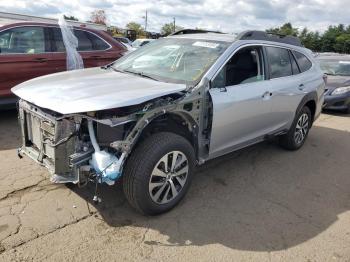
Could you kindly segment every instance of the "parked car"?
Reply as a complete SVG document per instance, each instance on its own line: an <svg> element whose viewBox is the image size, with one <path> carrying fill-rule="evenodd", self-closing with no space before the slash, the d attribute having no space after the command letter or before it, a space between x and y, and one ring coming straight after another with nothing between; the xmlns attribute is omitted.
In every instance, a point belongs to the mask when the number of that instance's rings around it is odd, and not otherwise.
<svg viewBox="0 0 350 262"><path fill-rule="evenodd" d="M153 39L137 39L133 42L132 43L132 47L134 48L138 48L147 44L155 40Z"/></svg>
<svg viewBox="0 0 350 262"><path fill-rule="evenodd" d="M327 83L325 93L324 109L340 110L350 114L350 55L338 55L340 54L326 55L321 54L316 57L323 71L327 76Z"/></svg>
<svg viewBox="0 0 350 262"><path fill-rule="evenodd" d="M66 70L66 56L64 43L63 43L61 31L58 25L47 23L24 22L22 23L13 23L0 27L0 76L0 108L14 107L17 98L11 93L10 89L16 85L27 80L37 77ZM79 42L78 50L83 59L85 68L91 67L102 66L110 63L121 57L127 49L103 31L86 28L74 27L74 33Z"/></svg>
<svg viewBox="0 0 350 262"><path fill-rule="evenodd" d="M124 37L114 37L114 39L124 44L126 44L130 46L132 45L132 40L131 42L128 38Z"/></svg>
<svg viewBox="0 0 350 262"><path fill-rule="evenodd" d="M325 84L322 72L309 51L301 46L298 38L274 36L258 31L248 31L236 37L226 34L207 33L170 36L151 43L123 57L111 66L60 73L34 79L17 86L11 90L21 98L19 110L23 141L19 154L26 155L50 170L52 182L70 182L82 184L95 179L96 184L101 183L113 184L117 179L122 179L125 194L130 204L142 213L153 215L168 211L182 199L188 190L192 179L195 165L273 137L278 136L283 147L290 150L296 150L302 147L313 123L321 112ZM148 58L152 60L156 53L157 59L146 67L133 67L141 60L145 63ZM161 60L162 49L165 61Z"/></svg>

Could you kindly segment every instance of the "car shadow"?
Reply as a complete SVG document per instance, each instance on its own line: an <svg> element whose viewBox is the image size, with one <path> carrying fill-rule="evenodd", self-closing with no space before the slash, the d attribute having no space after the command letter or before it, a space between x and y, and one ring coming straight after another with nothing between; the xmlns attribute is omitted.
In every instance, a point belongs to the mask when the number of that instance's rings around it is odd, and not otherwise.
<svg viewBox="0 0 350 262"><path fill-rule="evenodd" d="M0 111L0 152L1 150L5 150L14 149L20 147L21 143L20 127L18 123L18 121L17 114L18 116L17 110L4 110Z"/></svg>
<svg viewBox="0 0 350 262"><path fill-rule="evenodd" d="M350 118L350 114L348 113L336 110L324 109L322 111L323 114L335 116L339 117Z"/></svg>
<svg viewBox="0 0 350 262"><path fill-rule="evenodd" d="M289 248L311 239L324 231L337 221L338 215L350 209L349 192L350 184L349 167L350 133L322 127L314 127L304 147L298 151L291 152L283 150L274 142L265 142L208 162L197 169L190 189L185 199L173 210L160 216L148 217L140 215L129 206L123 194L121 184L111 187L102 185L99 190L102 202L95 206L105 222L114 227L132 226L152 229L166 236L167 241L163 242L148 237L143 243L150 245L163 245L170 246L220 244L233 249L260 251L271 251ZM73 188L74 192L91 203L94 190L93 184L83 188Z"/></svg>

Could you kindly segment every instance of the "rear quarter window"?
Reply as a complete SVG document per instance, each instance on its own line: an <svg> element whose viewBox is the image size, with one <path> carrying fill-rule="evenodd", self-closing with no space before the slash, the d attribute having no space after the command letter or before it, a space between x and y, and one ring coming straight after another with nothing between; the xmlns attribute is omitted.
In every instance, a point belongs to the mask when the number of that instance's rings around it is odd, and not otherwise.
<svg viewBox="0 0 350 262"><path fill-rule="evenodd" d="M295 57L299 66L301 72L304 72L308 70L312 67L312 62L304 55L299 52L295 51L293 51Z"/></svg>

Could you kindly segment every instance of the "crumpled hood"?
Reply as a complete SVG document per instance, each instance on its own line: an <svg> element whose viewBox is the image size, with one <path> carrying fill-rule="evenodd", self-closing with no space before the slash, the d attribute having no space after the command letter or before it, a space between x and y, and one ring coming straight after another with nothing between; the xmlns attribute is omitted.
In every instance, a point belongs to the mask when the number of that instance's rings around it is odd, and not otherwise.
<svg viewBox="0 0 350 262"><path fill-rule="evenodd" d="M20 84L11 89L13 93L23 99L40 107L49 109L64 114L77 113L102 110L139 104L154 98L186 90L186 85L182 84L172 84L157 81L130 74L116 72L111 69L91 68L89 69L77 70L49 75L33 79Z"/></svg>

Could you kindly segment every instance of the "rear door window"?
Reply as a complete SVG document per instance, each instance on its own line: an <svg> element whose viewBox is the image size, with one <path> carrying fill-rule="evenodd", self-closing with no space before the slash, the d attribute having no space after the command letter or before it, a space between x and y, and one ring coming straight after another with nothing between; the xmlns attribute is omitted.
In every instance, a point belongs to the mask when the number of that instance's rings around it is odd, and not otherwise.
<svg viewBox="0 0 350 262"><path fill-rule="evenodd" d="M109 45L103 40L99 37L95 35L88 32L86 32L86 33L91 41L92 41L92 45L94 50L105 50L109 48Z"/></svg>
<svg viewBox="0 0 350 262"><path fill-rule="evenodd" d="M78 46L77 50L80 51L91 51L93 50L92 43L85 33L84 31L78 30L74 30L74 34L77 38L78 40Z"/></svg>
<svg viewBox="0 0 350 262"><path fill-rule="evenodd" d="M290 76L293 74L292 69L291 60L290 62L289 52L287 49L275 47L266 47L266 50L267 54L270 73L270 79L283 77Z"/></svg>
<svg viewBox="0 0 350 262"><path fill-rule="evenodd" d="M302 72L304 72L308 70L312 67L312 62L304 55L299 52L295 51L293 51L294 54L296 58L298 64L301 71Z"/></svg>
<svg viewBox="0 0 350 262"><path fill-rule="evenodd" d="M78 51L96 51L105 50L109 48L109 45L103 40L99 37L93 34L86 31L80 30L74 30L75 35L78 39Z"/></svg>
<svg viewBox="0 0 350 262"><path fill-rule="evenodd" d="M6 30L0 33L0 54L34 54L45 53L45 33L43 27L18 27Z"/></svg>

